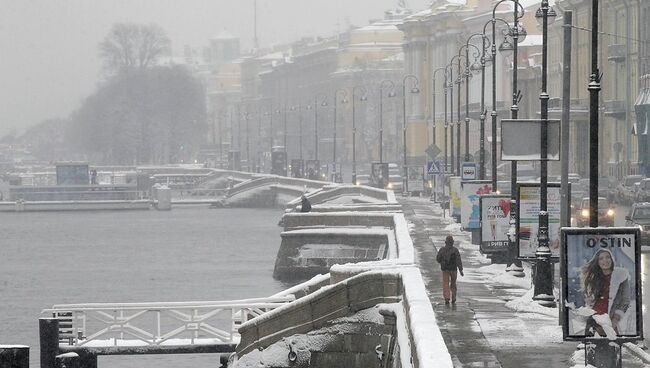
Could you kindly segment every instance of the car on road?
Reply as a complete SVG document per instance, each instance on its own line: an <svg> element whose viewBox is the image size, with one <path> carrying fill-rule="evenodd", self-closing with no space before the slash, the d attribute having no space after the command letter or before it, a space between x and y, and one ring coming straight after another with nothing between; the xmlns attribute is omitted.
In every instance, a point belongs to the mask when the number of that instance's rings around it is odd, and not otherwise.
<svg viewBox="0 0 650 368"><path fill-rule="evenodd" d="M638 186L635 197L635 202L650 202L650 178L642 179Z"/></svg>
<svg viewBox="0 0 650 368"><path fill-rule="evenodd" d="M634 203L630 209L630 212L625 216L627 226L638 226L641 231L641 235L640 244L643 245L650 246L650 202L640 202L638 203Z"/></svg>
<svg viewBox="0 0 650 368"><path fill-rule="evenodd" d="M636 195L636 189L635 184L641 182L645 177L641 175L628 175L623 178L619 184L616 189L616 198L617 202L622 204L633 203Z"/></svg>
<svg viewBox="0 0 650 368"><path fill-rule="evenodd" d="M598 222L599 226L614 226L615 214L615 209L605 197L598 197ZM580 201L580 205L575 210L574 214L575 226L582 227L589 226L590 212L590 201L587 196Z"/></svg>

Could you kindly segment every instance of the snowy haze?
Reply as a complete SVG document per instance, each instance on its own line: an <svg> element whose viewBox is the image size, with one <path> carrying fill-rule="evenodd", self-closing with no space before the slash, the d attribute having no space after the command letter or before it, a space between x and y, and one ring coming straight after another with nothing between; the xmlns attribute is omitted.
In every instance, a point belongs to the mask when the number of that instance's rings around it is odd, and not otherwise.
<svg viewBox="0 0 650 368"><path fill-rule="evenodd" d="M66 117L81 104L82 99L91 93L100 77L101 67L98 55L98 45L108 32L112 24L117 22L156 23L162 27L171 41L173 55L181 55L184 45L200 48L207 44L207 40L225 30L240 38L243 51L252 47L253 29L253 0L39 0L25 1L5 1L0 16L0 43L2 50L0 61L0 137L15 128L19 134L27 127L49 118ZM290 42L304 36L328 36L351 25L366 25L370 19L382 18L384 10L396 8L398 0L258 0L258 37L261 46ZM410 0L406 3L414 10L425 8L427 0Z"/></svg>

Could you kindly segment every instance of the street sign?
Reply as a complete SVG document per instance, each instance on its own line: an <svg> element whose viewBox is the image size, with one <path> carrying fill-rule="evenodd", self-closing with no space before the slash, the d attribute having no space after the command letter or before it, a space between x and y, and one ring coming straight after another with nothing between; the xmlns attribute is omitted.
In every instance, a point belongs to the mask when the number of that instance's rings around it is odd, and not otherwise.
<svg viewBox="0 0 650 368"><path fill-rule="evenodd" d="M462 163L461 174L461 179L464 180L476 180L477 178L477 164L473 162L464 162Z"/></svg>
<svg viewBox="0 0 650 368"><path fill-rule="evenodd" d="M431 144L425 151L427 154L431 159L435 159L441 152L441 149L436 146L435 143L433 144Z"/></svg>
<svg viewBox="0 0 650 368"><path fill-rule="evenodd" d="M430 175L438 175L442 174L442 171L440 165L438 161L429 161L427 164L427 174Z"/></svg>

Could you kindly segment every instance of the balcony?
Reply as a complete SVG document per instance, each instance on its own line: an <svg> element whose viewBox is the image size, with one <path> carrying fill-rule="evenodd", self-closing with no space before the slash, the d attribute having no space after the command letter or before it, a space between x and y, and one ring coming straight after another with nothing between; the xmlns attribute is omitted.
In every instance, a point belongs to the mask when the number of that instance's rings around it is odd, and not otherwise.
<svg viewBox="0 0 650 368"><path fill-rule="evenodd" d="M626 57L626 45L624 44L613 44L608 46L608 57L608 61L617 63L625 61Z"/></svg>

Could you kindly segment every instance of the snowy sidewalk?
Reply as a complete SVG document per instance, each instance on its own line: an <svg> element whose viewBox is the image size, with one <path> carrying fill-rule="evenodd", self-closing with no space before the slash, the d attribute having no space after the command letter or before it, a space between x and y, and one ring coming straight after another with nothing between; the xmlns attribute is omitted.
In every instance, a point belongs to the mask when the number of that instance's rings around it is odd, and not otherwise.
<svg viewBox="0 0 650 368"><path fill-rule="evenodd" d="M427 199L415 198L399 198L408 221L416 252L416 261L420 267L439 326L456 367L571 367L575 364L571 359L578 343L562 341L562 329L558 322L558 309L542 307L533 302L529 266L524 264L526 276L522 278L513 277L505 273L505 265L491 265L489 260L478 252L478 246L470 244L469 234L460 230L460 225L443 218L441 208ZM444 238L450 234L454 236L463 261L465 277L458 276L458 301L456 306L445 306L442 294L440 267L435 260L437 248L444 245ZM643 367L642 363L633 357L624 357L624 367Z"/></svg>

